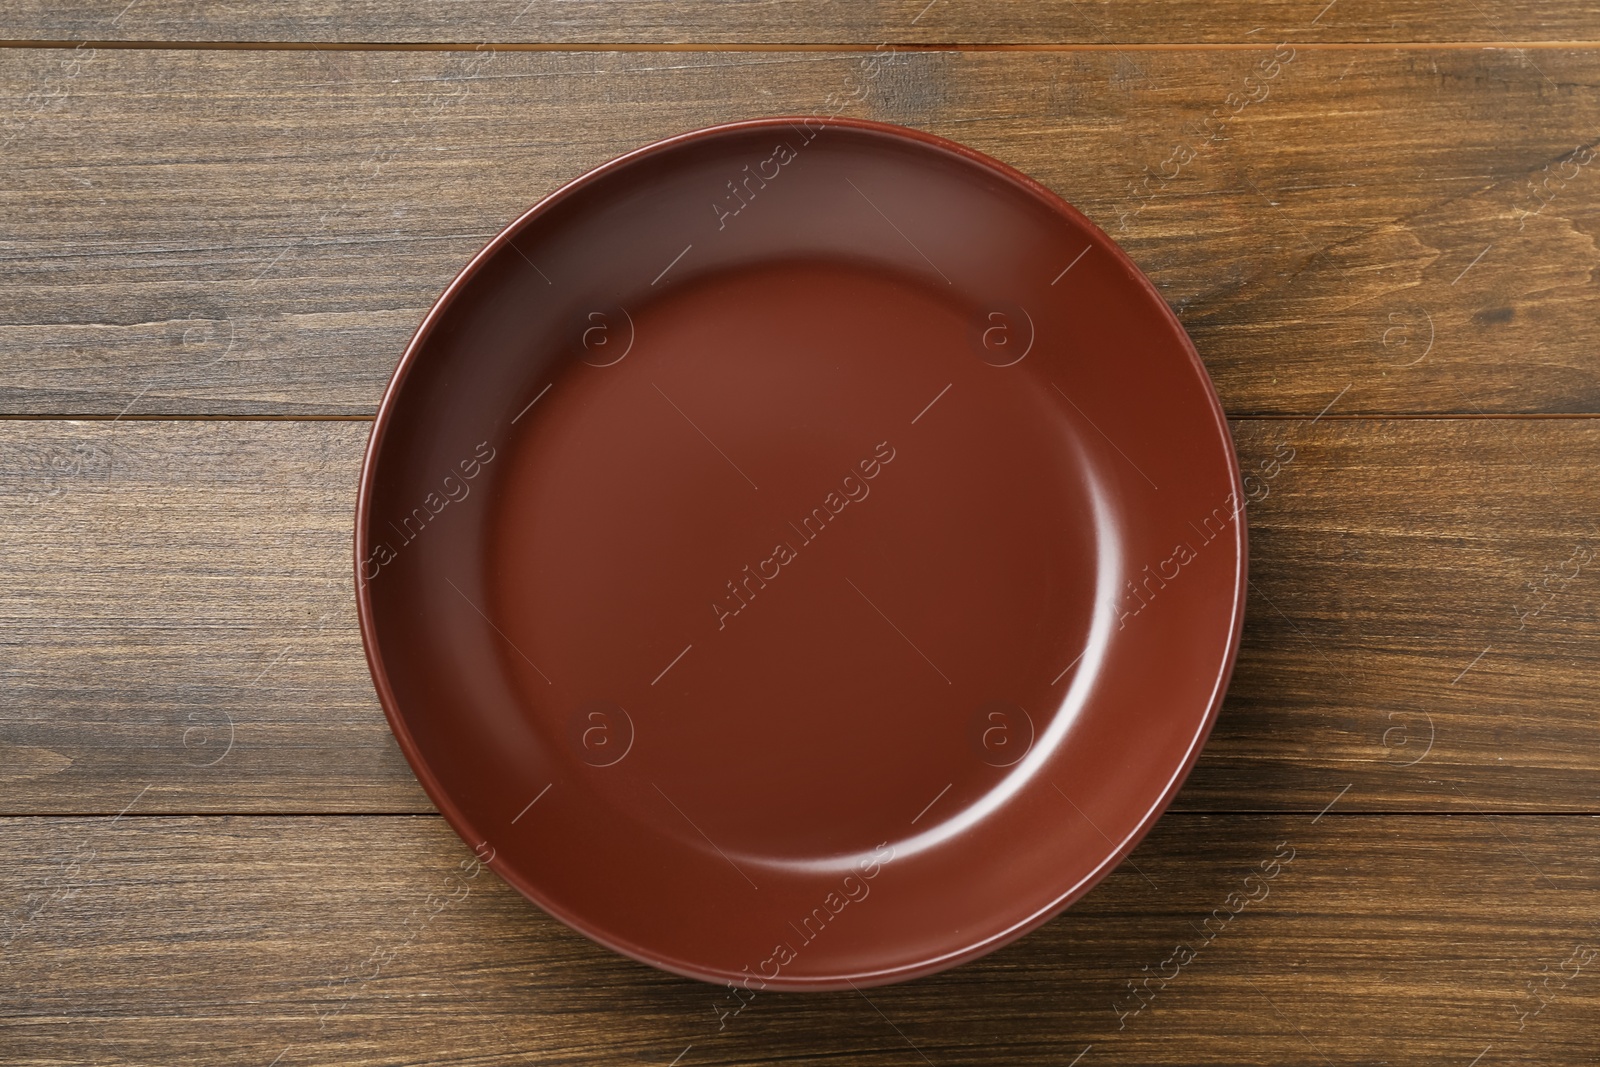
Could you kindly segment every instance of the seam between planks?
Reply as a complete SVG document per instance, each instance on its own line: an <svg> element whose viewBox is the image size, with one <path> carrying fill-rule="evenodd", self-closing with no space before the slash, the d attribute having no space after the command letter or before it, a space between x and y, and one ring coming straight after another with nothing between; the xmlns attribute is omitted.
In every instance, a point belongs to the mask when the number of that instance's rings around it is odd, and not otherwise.
<svg viewBox="0 0 1600 1067"><path fill-rule="evenodd" d="M1257 51L1275 47L1275 43L1260 41L1197 43L1166 42L1114 43L959 43L894 42L874 43L620 43L598 42L292 42L252 41L60 40L18 40L0 40L0 48L34 49L324 51L457 52L461 51L594 52L870 52L879 50L944 52L1217 51ZM1394 42L1295 42L1295 48L1311 51L1369 50L1382 51L1589 49L1600 47L1600 40L1542 41L1494 41L1456 42L1414 41Z"/></svg>

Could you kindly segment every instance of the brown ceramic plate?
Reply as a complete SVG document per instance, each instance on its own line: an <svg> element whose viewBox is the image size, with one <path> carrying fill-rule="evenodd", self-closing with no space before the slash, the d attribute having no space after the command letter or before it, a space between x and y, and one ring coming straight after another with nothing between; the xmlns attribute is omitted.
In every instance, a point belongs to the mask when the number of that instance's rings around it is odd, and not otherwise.
<svg viewBox="0 0 1600 1067"><path fill-rule="evenodd" d="M616 951L684 975L761 987L825 989L898 981L949 967L1015 939L1081 896L1131 850L1176 792L1211 728L1236 652L1246 578L1237 465L1219 403L1187 337L1156 291L1106 235L1038 183L960 145L900 127L846 120L768 119L696 131L634 152L573 181L508 227L451 284L411 341L380 407L363 470L355 529L360 623L377 691L399 743L440 812L499 875L551 914Z"/></svg>

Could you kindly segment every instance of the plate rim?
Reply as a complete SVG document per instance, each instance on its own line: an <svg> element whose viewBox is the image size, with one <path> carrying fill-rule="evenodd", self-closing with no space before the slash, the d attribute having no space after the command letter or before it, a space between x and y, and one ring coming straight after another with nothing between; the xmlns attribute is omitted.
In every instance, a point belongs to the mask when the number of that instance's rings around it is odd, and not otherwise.
<svg viewBox="0 0 1600 1067"><path fill-rule="evenodd" d="M1108 857L1042 908L977 942L916 962L833 976L776 978L761 988L794 991L827 991L899 983L943 971L995 951L1045 924L1092 890L1138 846L1174 801L1213 731L1238 659L1248 588L1247 512L1237 451L1214 383L1182 323L1148 277L1110 235L1053 190L1010 165L953 140L910 127L868 119L784 114L715 124L666 137L623 153L560 185L505 226L466 263L435 300L408 341L376 409L361 463L352 538L358 627L365 657L387 724L419 784L449 826L487 867L533 904L574 931L615 952L652 967L711 984L732 986L743 974L668 958L615 936L550 901L532 883L502 863L487 837L480 834L442 786L406 725L380 655L374 613L363 570L362 548L368 539L377 462L401 392L437 324L486 263L536 219L595 183L644 159L732 133L804 123L813 128L840 127L934 148L982 167L1084 231L1158 307L1197 374L1216 431L1228 459L1228 477L1239 520L1233 523L1237 555L1230 629L1221 665L1203 717L1184 757L1152 805ZM490 856L478 854L488 845Z"/></svg>

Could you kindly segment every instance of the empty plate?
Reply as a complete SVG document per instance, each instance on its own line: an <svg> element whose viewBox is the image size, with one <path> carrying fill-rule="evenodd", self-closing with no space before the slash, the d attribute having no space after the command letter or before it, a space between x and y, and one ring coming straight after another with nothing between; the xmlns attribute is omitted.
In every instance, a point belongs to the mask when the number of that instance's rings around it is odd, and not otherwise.
<svg viewBox="0 0 1600 1067"><path fill-rule="evenodd" d="M924 975L990 951L1050 918L1115 867L1171 800L1209 733L1236 653L1245 582L1245 540L1237 465L1219 403L1190 342L1156 291L1107 236L1045 188L986 156L925 133L870 122L792 118L735 123L667 139L602 166L545 199L489 244L448 288L411 341L380 407L363 470L356 521L358 613L376 688L398 741L439 811L493 869L550 914L614 950L680 974L757 989L865 986Z"/></svg>

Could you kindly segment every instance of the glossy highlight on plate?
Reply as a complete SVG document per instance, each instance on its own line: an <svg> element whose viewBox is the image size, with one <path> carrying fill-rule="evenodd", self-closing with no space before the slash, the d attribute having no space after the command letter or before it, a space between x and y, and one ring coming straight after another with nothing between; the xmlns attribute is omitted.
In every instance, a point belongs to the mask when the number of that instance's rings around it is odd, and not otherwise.
<svg viewBox="0 0 1600 1067"><path fill-rule="evenodd" d="M543 909L602 944L662 969L746 990L862 988L932 973L993 950L1054 916L1117 865L1170 802L1209 733L1236 654L1245 583L1245 537L1238 469L1221 408L1191 344L1153 287L1105 234L1048 190L995 160L922 132L857 120L778 117L674 136L602 166L548 197L490 243L446 290L409 345L379 410L361 478L355 540L359 618L377 692L399 743L431 798L477 856Z"/></svg>

